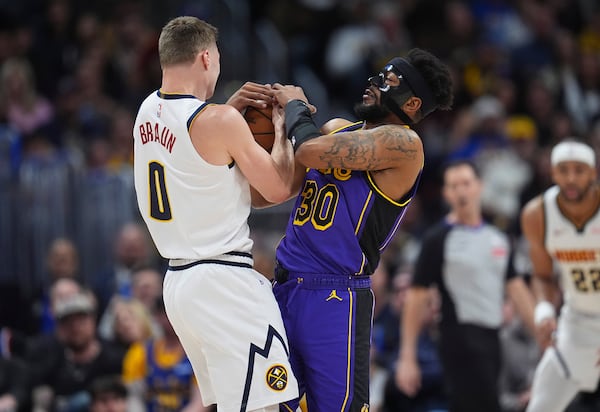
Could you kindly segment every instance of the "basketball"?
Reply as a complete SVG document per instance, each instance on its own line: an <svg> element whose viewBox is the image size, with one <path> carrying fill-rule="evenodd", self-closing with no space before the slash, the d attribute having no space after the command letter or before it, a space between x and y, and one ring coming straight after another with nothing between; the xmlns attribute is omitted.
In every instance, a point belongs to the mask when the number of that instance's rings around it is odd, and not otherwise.
<svg viewBox="0 0 600 412"><path fill-rule="evenodd" d="M272 148L275 136L274 130L274 126L272 122L272 105L264 109L259 109L248 105L244 117L256 141L266 150L270 152Z"/></svg>

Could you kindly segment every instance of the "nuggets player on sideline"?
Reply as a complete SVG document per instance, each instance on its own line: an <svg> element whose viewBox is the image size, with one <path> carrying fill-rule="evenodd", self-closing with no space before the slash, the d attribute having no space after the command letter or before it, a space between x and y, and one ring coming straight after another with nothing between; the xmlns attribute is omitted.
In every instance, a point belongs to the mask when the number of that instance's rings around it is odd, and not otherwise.
<svg viewBox="0 0 600 412"><path fill-rule="evenodd" d="M546 349L535 373L528 412L563 412L579 390L592 391L597 387L600 375L600 240L600 188L597 182L594 151L586 144L568 139L556 145L551 152L552 177L555 185L531 201L524 207L521 217L522 228L529 245L538 302L535 311L535 320L540 344ZM553 276L555 263L560 273L563 292L563 304L557 325L555 314L555 304L560 296L559 287Z"/></svg>
<svg viewBox="0 0 600 412"><path fill-rule="evenodd" d="M241 114L234 106L240 106L239 98L256 96L269 100L269 86L236 94L238 101L225 106L205 103L213 94L220 71L220 56L216 42L218 29L194 17L183 16L171 20L164 26L159 39L159 57L163 75L161 88L148 96L140 106L133 131L135 187L140 210L159 252L170 260L164 283L164 298L167 314L192 364L205 406L216 403L222 411L278 411L278 403L297 397L298 389L288 361L288 344L280 312L269 281L254 270L247 220L253 201L278 203L290 197L294 170L293 150L285 137L283 119L275 116L276 139L270 155L257 144Z"/></svg>
<svg viewBox="0 0 600 412"><path fill-rule="evenodd" d="M409 127L437 109L449 109L452 101L451 79L447 67L434 56L424 50L412 49L405 58L395 57L376 76L371 77L355 114L365 122L338 122L337 133L322 136L313 121L301 89L293 86L274 85L274 98L284 107L287 134L294 144L296 161L308 168L283 238L276 251L277 263L274 291L281 308L290 343L292 365L299 381L301 391L306 393L308 410L312 412L369 411L369 357L373 302L369 277L378 265L381 252L390 242L416 190L424 162L423 145L417 133ZM332 127L333 123L329 122L321 130ZM293 411L296 402L288 404Z"/></svg>

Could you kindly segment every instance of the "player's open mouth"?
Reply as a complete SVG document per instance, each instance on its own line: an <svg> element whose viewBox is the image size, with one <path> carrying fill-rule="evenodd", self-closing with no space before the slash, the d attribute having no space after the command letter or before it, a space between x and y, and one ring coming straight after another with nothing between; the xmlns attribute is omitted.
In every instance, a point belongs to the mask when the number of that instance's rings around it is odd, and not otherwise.
<svg viewBox="0 0 600 412"><path fill-rule="evenodd" d="M362 97L363 99L363 101L367 99L371 99L376 100L376 95L369 89L371 88L367 88L364 92Z"/></svg>

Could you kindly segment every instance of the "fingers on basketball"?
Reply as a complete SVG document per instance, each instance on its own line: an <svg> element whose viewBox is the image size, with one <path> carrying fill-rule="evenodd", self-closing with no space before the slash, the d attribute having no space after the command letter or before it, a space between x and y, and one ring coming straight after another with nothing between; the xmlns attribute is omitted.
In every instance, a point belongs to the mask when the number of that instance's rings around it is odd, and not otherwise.
<svg viewBox="0 0 600 412"><path fill-rule="evenodd" d="M270 152L272 148L275 136L274 130L274 126L272 122L272 105L264 109L261 109L250 106L248 106L244 115L244 117L256 141L260 145L266 150Z"/></svg>

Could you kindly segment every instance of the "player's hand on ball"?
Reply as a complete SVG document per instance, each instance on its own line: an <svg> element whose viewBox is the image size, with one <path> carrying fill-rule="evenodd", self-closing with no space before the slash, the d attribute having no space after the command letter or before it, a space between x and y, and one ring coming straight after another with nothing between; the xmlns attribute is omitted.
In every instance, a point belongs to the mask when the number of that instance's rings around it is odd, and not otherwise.
<svg viewBox="0 0 600 412"><path fill-rule="evenodd" d="M281 136L285 136L285 112L283 107L279 105L274 105L272 112L272 120L274 127L275 132Z"/></svg>
<svg viewBox="0 0 600 412"><path fill-rule="evenodd" d="M229 98L226 104L235 107L238 111L242 112L249 106L261 109L265 109L273 103L273 91L270 84L260 84L252 82L246 82Z"/></svg>
<svg viewBox="0 0 600 412"><path fill-rule="evenodd" d="M301 87L290 85L282 85L279 83L275 83L273 86L274 98L278 104L285 107L289 101L294 100L300 100L306 103L310 110L312 114L316 113L317 109L314 105L310 104Z"/></svg>

